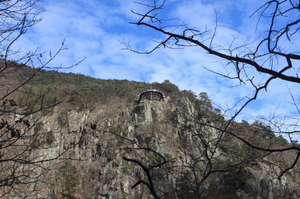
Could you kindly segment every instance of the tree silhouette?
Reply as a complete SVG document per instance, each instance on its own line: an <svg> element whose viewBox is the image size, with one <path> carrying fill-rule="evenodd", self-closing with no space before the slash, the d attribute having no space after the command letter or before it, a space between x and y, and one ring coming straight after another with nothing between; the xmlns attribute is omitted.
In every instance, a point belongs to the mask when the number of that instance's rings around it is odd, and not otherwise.
<svg viewBox="0 0 300 199"><path fill-rule="evenodd" d="M169 2L166 0L161 1L155 1L151 4L137 3L149 9L143 13L132 10L132 12L140 18L136 22L131 22L131 24L141 27L145 27L158 32L165 36L163 40L157 42L154 47L144 51L136 50L128 43L124 42L126 49L141 54L149 54L161 48L168 49L181 49L189 47L197 48L224 61L224 67L228 73L221 73L207 66L206 70L231 80L238 80L241 85L250 85L253 91L251 95L246 97L244 102L228 119L224 119L220 125L210 122L206 119L194 117L194 122L203 126L214 129L219 133L218 136L208 142L199 131L195 132L204 150L204 158L202 168L204 170L200 178L197 172L191 172L195 177L195 185L203 186L207 180L216 173L232 171L239 172L244 164L260 157L270 157L274 154L289 152L291 161L283 166L278 164L277 179L281 179L287 172L291 170L297 165L300 154L300 147L293 141L293 137L299 133L299 120L297 116L290 115L285 117L295 119L292 124L283 119L271 118L272 119L262 118L264 122L263 128L253 124L251 128L257 135L262 135L271 140L277 134L285 134L291 143L287 144L279 145L272 141L268 144L259 142L259 137L242 135L235 131L234 127L241 125L234 122L237 116L253 101L257 100L260 93L268 90L275 79L279 79L284 82L295 83L300 83L299 72L299 66L296 62L300 60L300 53L292 50L285 46L287 42L291 45L296 42L299 35L299 26L300 20L292 17L300 10L299 2L283 0L284 1L268 1L252 13L258 17L257 25L262 18L268 20L268 25L258 41L248 41L245 43L239 43L237 38L233 37L232 45L226 46L216 43L218 24L218 20L211 34L207 34L208 30L204 27L200 30L190 27L185 23L177 25L172 24L176 20L169 20L160 17L164 7ZM243 148L238 149L245 152L238 155L242 156L229 165L223 166L215 161L219 149L226 150L226 141L232 141L240 143ZM293 91L289 91L291 96L290 103L294 105L296 115L300 114L298 101L293 96ZM206 95L203 92L200 97L205 100L201 103L207 103ZM264 78L257 81L255 75L259 76L264 73ZM196 191L196 198L203 198L203 196ZM201 158L195 160L194 167ZM141 162L137 163L143 168Z"/></svg>
<svg viewBox="0 0 300 199"><path fill-rule="evenodd" d="M0 38L0 85L0 164L1 171L0 182L0 197L5 197L9 198L18 197L24 198L29 197L37 197L37 193L42 189L42 184L45 180L43 174L52 169L47 162L56 160L68 150L60 153L55 157L45 154L36 152L37 149L47 149L58 143L51 131L42 134L38 132L44 115L48 114L60 102L48 95L48 90L42 88L34 89L27 84L34 79L41 70L46 68L50 69L49 64L60 52L66 49L64 41L55 53L49 53L47 60L44 56L45 52L39 52L38 50L31 52L20 52L17 47L16 41L25 34L27 30L41 21L39 14L44 10L40 5L40 0L5 0L0 2ZM29 66L35 68L25 77L18 77L19 71L23 71Z"/></svg>

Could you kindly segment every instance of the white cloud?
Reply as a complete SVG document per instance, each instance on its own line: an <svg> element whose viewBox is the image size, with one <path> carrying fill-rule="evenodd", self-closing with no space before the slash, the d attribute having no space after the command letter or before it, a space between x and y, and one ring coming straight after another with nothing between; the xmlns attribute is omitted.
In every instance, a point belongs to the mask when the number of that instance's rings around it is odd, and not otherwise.
<svg viewBox="0 0 300 199"><path fill-rule="evenodd" d="M196 47L179 50L160 49L149 55L141 55L121 49L126 47L119 42L124 40L129 41L131 45L137 49L151 49L155 44L152 39L158 40L166 37L146 28L129 25L129 21L136 20L136 16L129 10L144 12L146 8L131 1L101 1L91 0L87 1L77 0L69 1L46 1L45 7L47 11L43 15L43 21L31 29L17 44L25 50L34 50L38 47L43 51L57 49L64 38L69 49L61 53L51 66L57 66L61 63L65 66L69 66L86 57L85 61L79 66L71 69L70 71L104 79L124 79L151 82L162 82L167 79L179 86L180 89L192 90L197 94L203 91L208 93L209 97L217 104L225 109L233 107L239 100L252 95L252 90L249 82L239 87L237 81L229 80L205 70L202 66L209 68L217 72L225 72L224 67L226 63ZM189 0L187 1L173 1L165 7L173 10L171 11L162 10L165 17L177 17L175 21L169 22L180 24L184 22L193 28L197 28L204 31L207 26L211 31L214 27L215 13L214 6L222 16L215 42L229 45L232 40L233 36L240 35L235 41L238 45L248 40L249 34L255 33L255 21L247 20L260 1L255 3L245 0L239 2L214 0L212 5L211 1L202 1ZM253 114L262 114L274 109L281 103L277 113L290 112L294 110L286 101L290 101L286 88L282 81L276 81L270 85L268 92L259 96L261 100L255 104L251 104L245 111L245 117L249 118ZM263 77L253 70L249 70L249 75L255 76L255 81L261 81ZM293 91L297 91L297 85L289 84L288 87ZM226 68L231 75L235 68ZM294 92L295 98L300 99L299 93Z"/></svg>

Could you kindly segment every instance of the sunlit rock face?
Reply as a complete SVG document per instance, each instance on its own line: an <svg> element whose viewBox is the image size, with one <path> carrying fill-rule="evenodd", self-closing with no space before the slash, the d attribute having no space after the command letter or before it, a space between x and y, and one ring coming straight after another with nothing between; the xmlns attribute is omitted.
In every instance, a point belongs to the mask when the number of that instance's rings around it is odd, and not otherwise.
<svg viewBox="0 0 300 199"><path fill-rule="evenodd" d="M163 100L142 101L137 105L120 100L112 100L104 105L97 105L94 109L82 111L74 110L66 110L62 107L56 107L51 113L44 116L36 115L30 119L36 123L32 128L32 132L37 132L39 136L31 155L34 158L46 159L57 158L57 160L43 162L37 172L42 174L42 178L38 183L38 191L31 198L62 198L62 193L66 187L62 180L70 175L76 175L78 183L74 187L73 196L84 199L91 198L102 198L115 199L126 198L130 199L134 198L143 199L152 198L149 189L142 183L132 188L141 179L149 184L146 174L137 163L124 161L123 157L135 159L146 167L150 168L163 162L161 155L165 158L166 163L149 171L157 193L164 198L180 199L189 198L266 198L270 199L279 198L284 195L288 198L296 198L299 194L297 173L293 173L297 168L278 180L276 174L278 173L277 168L268 163L269 159L263 159L259 161L253 161L235 168L215 174L208 175L206 179L202 178L210 170L219 168L209 168L209 161L223 169L224 164L232 162L235 157L231 157L225 150L214 147L222 134L215 128L208 126L220 125L208 118L199 116L199 112L188 99L172 100L168 97ZM62 176L60 169L67 160L76 168L67 175Z"/></svg>

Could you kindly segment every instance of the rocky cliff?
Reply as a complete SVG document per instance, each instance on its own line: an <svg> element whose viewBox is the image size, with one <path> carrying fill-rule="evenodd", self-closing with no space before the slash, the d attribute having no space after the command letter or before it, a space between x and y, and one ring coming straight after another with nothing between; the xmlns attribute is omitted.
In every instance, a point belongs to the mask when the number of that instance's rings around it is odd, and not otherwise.
<svg viewBox="0 0 300 199"><path fill-rule="evenodd" d="M283 154L277 154L273 158L263 153L255 153L239 142L229 137L225 142L219 141L224 134L215 127L221 127L225 120L216 114L203 115L187 98L172 100L168 97L163 100L142 101L139 105L135 105L116 97L109 100L106 104L96 105L90 110L67 110L63 107L57 106L50 113L43 115L38 113L27 118L32 126L29 131L38 138L30 140L30 158L41 161L33 173L41 177L34 189L38 190L33 195L28 194L29 198L80 198L84 199L97 198L118 199L122 198L139 199L154 198L149 187L153 181L153 188L160 198L182 199L199 198L254 198L298 198L300 192L298 181L298 166L278 179L281 162L288 162ZM20 192L14 198L24 198ZM16 116L11 117L12 120L20 119ZM70 184L70 180L76 183Z"/></svg>

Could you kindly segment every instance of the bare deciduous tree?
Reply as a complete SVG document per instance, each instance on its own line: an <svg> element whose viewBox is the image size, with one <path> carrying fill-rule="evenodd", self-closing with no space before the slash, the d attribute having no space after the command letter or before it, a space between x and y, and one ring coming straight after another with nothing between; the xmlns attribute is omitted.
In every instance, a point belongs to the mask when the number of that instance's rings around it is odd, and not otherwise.
<svg viewBox="0 0 300 199"><path fill-rule="evenodd" d="M48 149L59 143L51 132L42 133L37 130L42 118L51 111L53 107L60 103L53 98L49 99L47 95L47 91L42 88L38 91L32 92L23 88L43 69L51 69L49 65L52 60L62 51L66 49L64 41L55 53L49 53L49 57L45 60L45 52L39 52L38 50L31 52L21 52L16 44L19 38L30 28L42 20L38 15L44 10L40 5L40 0L5 0L0 2L0 96L0 167L1 171L0 182L0 197L4 197L8 198L15 197L19 197L23 198L30 197L36 197L40 190L44 188L41 186L45 181L43 174L52 169L47 162L56 160L64 154L68 149L54 156L47 152L46 153L37 151L36 149ZM6 76L11 76L23 70L23 68L30 66L36 69L24 79L17 77L6 79ZM21 96L22 103L18 101Z"/></svg>
<svg viewBox="0 0 300 199"><path fill-rule="evenodd" d="M224 66L229 73L221 73L206 66L207 70L225 78L238 80L241 85L250 85L253 90L252 96L247 96L245 101L235 112L235 113L218 125L200 119L195 117L193 122L200 125L214 129L218 132L217 136L212 139L204 139L202 131L196 130L192 131L197 138L204 152L198 157L189 157L186 166L190 168L190 174L194 176L193 181L196 189L202 186L209 187L205 182L213 183L208 179L218 173L225 173L231 171L236 171L247 163L265 157L271 158L273 154L286 153L290 155L290 161L283 164L278 161L264 160L276 168L272 175L279 179L298 164L300 153L299 145L292 140L293 135L299 133L298 117L290 116L290 118L294 117L295 121L291 124L282 119L273 118L269 119L263 118L267 125L258 126L253 125L251 130L261 136L265 136L269 139L267 135L269 130L279 134L285 134L291 143L281 145L272 141L268 144L259 142L259 137L248 137L234 130L238 125L240 129L242 124L233 122L236 118L245 108L251 102L257 99L259 94L267 90L275 79L279 79L285 82L296 83L300 83L299 72L299 67L297 63L300 59L300 54L288 46L293 44L298 38L299 34L299 27L300 19L291 17L300 11L299 1L290 1L286 0L280 1L275 0L266 2L252 14L258 16L257 25L262 18L268 20L269 24L259 40L249 41L245 43L235 44L238 40L234 37L230 45L226 46L216 43L215 38L217 34L218 25L216 20L215 29L210 32L203 26L203 30L197 30L185 24L175 25L169 23L174 23L174 20L166 20L160 17L160 13L168 2L165 0L161 1L153 1L152 5L137 3L142 6L146 6L149 10L143 13L131 11L139 17L138 22L131 22L131 24L148 28L156 31L167 37L159 42L151 49L144 51L137 50L131 47L129 43L123 42L128 50L141 54L149 54L161 48L174 49L180 49L188 47L200 48L205 52L227 62ZM247 149L243 155L242 153L230 164L221 164L216 160L220 150L224 150L226 142L231 140L237 142ZM291 102L295 107L295 112L299 115L299 106L291 91ZM134 160L126 158L125 160L137 163L147 173L149 169L136 159ZM195 193L195 198L205 198L199 189ZM264 73L264 77L258 81L255 78L255 74L259 76ZM271 130L264 127L272 126ZM210 194L206 192L206 198ZM158 198L154 193L154 198ZM217 181L215 186L218 187ZM198 168L197 172L194 168ZM220 182L223 180L219 178ZM150 186L151 193L153 193Z"/></svg>

